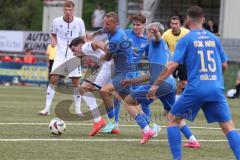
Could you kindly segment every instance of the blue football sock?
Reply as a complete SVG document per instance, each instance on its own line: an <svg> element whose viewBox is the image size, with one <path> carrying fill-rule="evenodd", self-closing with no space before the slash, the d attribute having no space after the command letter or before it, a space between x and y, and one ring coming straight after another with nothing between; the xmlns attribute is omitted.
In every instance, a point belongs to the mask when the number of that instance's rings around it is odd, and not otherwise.
<svg viewBox="0 0 240 160"><path fill-rule="evenodd" d="M167 130L168 136L168 140L171 152L174 160L181 160L182 155L181 150L181 135L180 130L178 126L170 126L172 127L168 127Z"/></svg>
<svg viewBox="0 0 240 160"><path fill-rule="evenodd" d="M114 107L112 106L108 106L107 108L106 106L107 115L108 113L108 118L110 119L114 118Z"/></svg>
<svg viewBox="0 0 240 160"><path fill-rule="evenodd" d="M188 126L189 125L184 125L184 126L180 128L180 129L184 136L188 139L193 135L191 131Z"/></svg>
<svg viewBox="0 0 240 160"><path fill-rule="evenodd" d="M236 130L233 130L229 132L226 134L226 136L228 140L229 145L231 148L234 154L237 159L238 160L240 160L240 136Z"/></svg>
<svg viewBox="0 0 240 160"><path fill-rule="evenodd" d="M118 123L119 117L120 108L121 102L117 99L115 97L113 101L114 105L115 118L115 122Z"/></svg>
<svg viewBox="0 0 240 160"><path fill-rule="evenodd" d="M150 117L148 117L144 112L143 116L147 123L149 124L151 121Z"/></svg>
<svg viewBox="0 0 240 160"><path fill-rule="evenodd" d="M150 120L151 118L151 111L149 105L150 104L141 103L141 107L143 111L149 118Z"/></svg>
<svg viewBox="0 0 240 160"><path fill-rule="evenodd" d="M138 124L142 129L146 126L148 125L148 124L144 116L144 114L140 114L140 112L135 118L135 119Z"/></svg>

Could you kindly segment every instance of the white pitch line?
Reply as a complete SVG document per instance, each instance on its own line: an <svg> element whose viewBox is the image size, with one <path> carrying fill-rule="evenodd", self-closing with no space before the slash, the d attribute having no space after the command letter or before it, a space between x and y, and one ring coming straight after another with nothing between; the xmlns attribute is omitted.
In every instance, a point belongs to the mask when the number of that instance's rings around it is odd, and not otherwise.
<svg viewBox="0 0 240 160"><path fill-rule="evenodd" d="M13 122L15 123L0 123L0 125L47 125L50 123L21 123L15 122L17 123ZM221 128L213 127L204 127L198 126L200 127L196 126L198 127L189 127L192 129L200 129L215 130L221 130ZM77 123L66 123L67 125L72 126L92 126L93 124ZM138 127L138 125L118 125L121 127ZM159 127L166 128L167 128L167 126L161 126ZM236 130L240 130L240 129L237 128Z"/></svg>
<svg viewBox="0 0 240 160"><path fill-rule="evenodd" d="M19 142L24 141L22 142L27 141L62 141L67 142L65 141L69 142L73 141L82 142L138 142L141 140L139 139L0 139L0 142ZM227 142L227 140L199 140L197 141L204 142ZM162 139L158 140L150 140L150 142L166 142L169 140L165 139ZM185 141L187 140L182 140Z"/></svg>

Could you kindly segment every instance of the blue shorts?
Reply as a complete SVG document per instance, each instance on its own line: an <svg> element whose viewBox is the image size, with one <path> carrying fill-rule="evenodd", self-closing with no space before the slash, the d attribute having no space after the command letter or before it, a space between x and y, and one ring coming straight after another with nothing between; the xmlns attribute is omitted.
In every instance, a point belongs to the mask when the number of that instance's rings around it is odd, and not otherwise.
<svg viewBox="0 0 240 160"><path fill-rule="evenodd" d="M166 111L170 111L175 102L176 88L172 86L172 87L168 85L167 87L165 84L159 87L157 92L156 95L158 98L162 103ZM151 99L147 99L146 96L148 92L151 87L152 86L148 84L146 85L142 85L138 87L133 91L132 90L131 97L134 99L139 103L150 104L155 100Z"/></svg>
<svg viewBox="0 0 240 160"><path fill-rule="evenodd" d="M174 115L178 117L181 117L187 119L191 121L194 121L195 118L200 109L202 109L206 118L208 123L219 122L226 122L230 120L231 120L231 115L228 103L227 103L225 98L223 99L218 100L214 101L207 101L197 98L196 98L191 95L187 95L183 93L176 102L170 112Z"/></svg>
<svg viewBox="0 0 240 160"><path fill-rule="evenodd" d="M116 73L112 80L112 83L115 89L118 93L118 94L129 95L131 92L132 87L131 86L125 87L123 88L121 85L121 81L126 79L130 79L134 77L133 76L131 73L131 72L129 73Z"/></svg>

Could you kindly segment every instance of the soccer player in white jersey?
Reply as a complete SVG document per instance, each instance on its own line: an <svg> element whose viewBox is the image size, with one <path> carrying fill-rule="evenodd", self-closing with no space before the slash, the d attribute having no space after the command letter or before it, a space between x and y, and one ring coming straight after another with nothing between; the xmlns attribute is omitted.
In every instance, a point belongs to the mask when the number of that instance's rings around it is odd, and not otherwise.
<svg viewBox="0 0 240 160"><path fill-rule="evenodd" d="M86 42L85 29L84 21L80 18L78 18L73 15L74 11L74 3L71 1L65 1L63 6L63 10L64 16L59 17L54 19L52 24L51 37L51 42L52 46L57 46L57 52L56 57L53 64L49 85L47 89L46 102L45 108L38 113L41 115L50 115L50 110L51 104L55 93L55 89L58 82L60 76L64 76L68 75L69 78L71 78L73 87L73 94L75 105L75 112L81 116L81 111L80 107L81 103L81 97L79 91L79 80L81 73L80 62L78 58L74 56L70 48L69 47L69 43L76 37L82 37Z"/></svg>
<svg viewBox="0 0 240 160"><path fill-rule="evenodd" d="M96 79L92 81L90 80L85 81L81 84L80 91L83 98L88 105L94 119L94 124L92 130L89 134L89 136L94 136L101 128L105 126L106 122L103 118L101 118L94 95L90 92L96 90L96 88L99 89L103 86L111 82L111 61L106 61L104 60L105 56L106 55L104 51L99 48L103 48L104 44L104 43L100 41L96 42L96 41L92 42L88 42L84 43L84 41L80 38L76 38L71 41L71 42L69 46L75 55L76 56L84 61L84 57L92 57L92 60L97 59L101 67L99 71L94 78Z"/></svg>

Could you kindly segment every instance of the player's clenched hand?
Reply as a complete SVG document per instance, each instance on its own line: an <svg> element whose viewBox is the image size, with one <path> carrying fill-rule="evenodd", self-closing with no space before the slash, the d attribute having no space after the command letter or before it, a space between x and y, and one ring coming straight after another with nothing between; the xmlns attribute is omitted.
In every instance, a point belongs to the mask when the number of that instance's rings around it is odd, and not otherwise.
<svg viewBox="0 0 240 160"><path fill-rule="evenodd" d="M131 81L132 80L122 80L121 82L121 86L124 87L130 86L132 84Z"/></svg>
<svg viewBox="0 0 240 160"><path fill-rule="evenodd" d="M153 33L158 33L159 31L157 27L153 26L150 28L150 32Z"/></svg>
<svg viewBox="0 0 240 160"><path fill-rule="evenodd" d="M156 93L158 89L160 87L156 85L152 85L149 91L146 96L147 99L157 99L156 94Z"/></svg>

